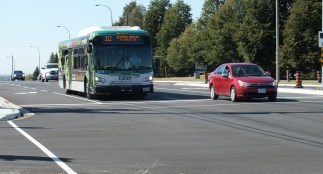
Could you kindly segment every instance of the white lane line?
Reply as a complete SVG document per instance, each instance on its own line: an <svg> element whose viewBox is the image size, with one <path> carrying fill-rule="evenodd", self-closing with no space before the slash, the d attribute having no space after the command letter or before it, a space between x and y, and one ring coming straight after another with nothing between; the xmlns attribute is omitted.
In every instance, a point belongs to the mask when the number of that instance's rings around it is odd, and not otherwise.
<svg viewBox="0 0 323 174"><path fill-rule="evenodd" d="M35 139L29 135L29 134L24 131L11 121L8 121L9 124L19 132L23 135L30 141L34 144L40 149L49 157L57 164L66 172L69 174L78 174L75 171L68 166L55 155L44 146Z"/></svg>
<svg viewBox="0 0 323 174"><path fill-rule="evenodd" d="M73 96L60 93L56 92L52 92L55 94L64 96L73 98L82 100L87 101L93 102L94 103L101 104L101 102L99 102L87 99L79 97L77 97Z"/></svg>
<svg viewBox="0 0 323 174"><path fill-rule="evenodd" d="M32 94L36 94L38 92L22 92L20 93L15 93L13 94L21 95Z"/></svg>
<svg viewBox="0 0 323 174"><path fill-rule="evenodd" d="M160 88L157 87L153 89L162 90L174 91L187 92L202 93L210 93L207 91L198 91L194 90L182 89L176 89L164 88Z"/></svg>
<svg viewBox="0 0 323 174"><path fill-rule="evenodd" d="M180 100L177 98L165 97L162 98L166 99L175 100Z"/></svg>

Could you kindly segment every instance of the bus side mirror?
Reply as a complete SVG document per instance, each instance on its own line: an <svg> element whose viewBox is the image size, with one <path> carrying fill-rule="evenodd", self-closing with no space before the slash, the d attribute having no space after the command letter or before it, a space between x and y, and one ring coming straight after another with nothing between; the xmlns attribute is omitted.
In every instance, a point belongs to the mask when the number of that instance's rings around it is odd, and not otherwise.
<svg viewBox="0 0 323 174"><path fill-rule="evenodd" d="M68 50L63 50L62 54L64 55L64 56L68 54Z"/></svg>
<svg viewBox="0 0 323 174"><path fill-rule="evenodd" d="M87 53L92 53L92 45L90 44L88 45L87 46Z"/></svg>

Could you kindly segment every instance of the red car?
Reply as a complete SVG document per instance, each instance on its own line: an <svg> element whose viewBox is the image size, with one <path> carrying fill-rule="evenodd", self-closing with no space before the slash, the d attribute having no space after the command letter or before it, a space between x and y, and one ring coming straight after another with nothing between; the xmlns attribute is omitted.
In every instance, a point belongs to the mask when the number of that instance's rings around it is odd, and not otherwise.
<svg viewBox="0 0 323 174"><path fill-rule="evenodd" d="M230 96L231 101L235 102L241 99L260 98L264 97L268 97L268 100L272 102L276 101L277 95L277 88L278 86L275 80L271 77L259 66L255 64L249 63L228 63L226 64L222 64L211 73L209 79L209 83L210 95L213 100L217 99L220 96Z"/></svg>

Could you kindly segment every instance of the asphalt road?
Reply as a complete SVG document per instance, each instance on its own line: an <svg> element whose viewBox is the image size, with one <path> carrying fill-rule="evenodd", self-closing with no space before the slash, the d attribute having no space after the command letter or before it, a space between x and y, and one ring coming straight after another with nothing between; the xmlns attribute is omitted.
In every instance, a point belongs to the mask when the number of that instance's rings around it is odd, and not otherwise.
<svg viewBox="0 0 323 174"><path fill-rule="evenodd" d="M172 85L172 83L156 83L155 92L143 100L137 100L130 96L110 96L94 100L89 100L77 94L67 95L59 88L56 82L43 83L39 82L0 82L0 96L35 113L33 117L7 122L0 122L0 174L51 174L68 173L91 174L235 174L321 174L323 170L323 96L279 93L277 102L267 102L267 99L257 99L235 103L231 102L228 98L221 98L215 101L210 101L208 90L201 87Z"/></svg>

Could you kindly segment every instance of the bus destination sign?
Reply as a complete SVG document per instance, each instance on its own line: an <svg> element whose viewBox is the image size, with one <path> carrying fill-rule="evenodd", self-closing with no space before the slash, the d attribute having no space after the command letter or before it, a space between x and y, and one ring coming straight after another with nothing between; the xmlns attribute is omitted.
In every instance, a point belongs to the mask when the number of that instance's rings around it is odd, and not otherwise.
<svg viewBox="0 0 323 174"><path fill-rule="evenodd" d="M141 44L143 43L143 39L142 36L136 35L116 35L114 36L103 36L102 43L105 44Z"/></svg>

